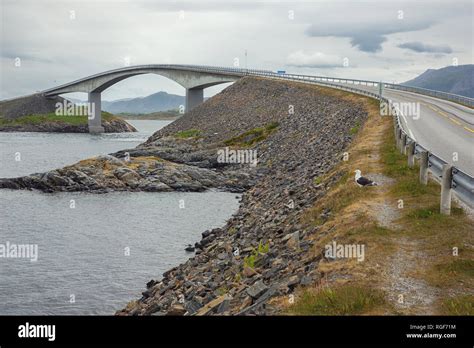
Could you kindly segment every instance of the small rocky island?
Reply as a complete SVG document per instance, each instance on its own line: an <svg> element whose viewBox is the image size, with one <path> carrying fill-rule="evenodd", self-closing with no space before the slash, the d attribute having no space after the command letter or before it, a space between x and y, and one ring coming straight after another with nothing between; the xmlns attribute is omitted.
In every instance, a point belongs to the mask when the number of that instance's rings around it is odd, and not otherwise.
<svg viewBox="0 0 474 348"><path fill-rule="evenodd" d="M60 97L47 98L40 94L34 94L29 96L4 101L0 101L0 131L7 132L46 132L69 133L88 133L88 120L86 114L73 114L57 115L57 105L72 104ZM102 112L102 125L106 133L135 132L136 130L134 127L121 118L106 112Z"/></svg>
<svg viewBox="0 0 474 348"><path fill-rule="evenodd" d="M202 239L194 245L195 255L186 262L149 281L141 297L130 303L116 315L232 315L277 314L279 309L268 302L272 297L291 294L297 286L312 284L322 277L317 265L323 256L308 252L312 245L310 236L318 232L316 226L302 222L302 213L324 196L337 177L321 184L318 178L327 173L339 162L354 136L350 130L366 121L367 113L363 106L348 98L342 98L324 88L296 83L246 77L240 80L152 136L144 143L135 148L86 160L65 168L20 178L0 179L0 188L21 189L37 189L45 192L68 191L84 191L101 193L118 190L137 191L199 191L214 189L243 193L239 210L220 228L202 232ZM238 163L223 163L218 160L218 151L227 148L257 151L258 164Z"/></svg>

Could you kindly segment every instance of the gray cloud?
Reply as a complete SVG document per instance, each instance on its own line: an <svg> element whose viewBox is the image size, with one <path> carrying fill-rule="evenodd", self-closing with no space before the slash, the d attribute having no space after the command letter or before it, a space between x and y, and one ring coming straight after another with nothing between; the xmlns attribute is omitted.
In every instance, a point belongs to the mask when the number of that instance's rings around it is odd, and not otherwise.
<svg viewBox="0 0 474 348"><path fill-rule="evenodd" d="M423 42L409 42L398 45L397 47L410 50L421 53L433 53L442 54L440 53L448 54L453 52L452 48L450 46L446 45L432 45L421 43Z"/></svg>
<svg viewBox="0 0 474 348"><path fill-rule="evenodd" d="M419 31L430 27L435 23L434 19L417 21L399 20L395 19L387 23L382 23L379 21L352 23L346 23L338 22L328 25L323 23L313 24L306 30L306 34L311 37L336 37L351 38L350 42L352 46L357 48L362 51L372 53L377 52L382 50L382 43L387 40L386 36L391 34L415 31Z"/></svg>

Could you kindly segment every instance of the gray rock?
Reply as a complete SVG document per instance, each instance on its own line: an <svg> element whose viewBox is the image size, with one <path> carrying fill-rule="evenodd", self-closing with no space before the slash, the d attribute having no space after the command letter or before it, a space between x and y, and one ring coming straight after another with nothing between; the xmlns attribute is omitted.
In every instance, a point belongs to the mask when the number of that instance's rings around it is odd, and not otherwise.
<svg viewBox="0 0 474 348"><path fill-rule="evenodd" d="M254 299L258 298L260 296L266 291L268 290L268 286L267 286L262 282L264 281L259 280L247 289L247 294Z"/></svg>

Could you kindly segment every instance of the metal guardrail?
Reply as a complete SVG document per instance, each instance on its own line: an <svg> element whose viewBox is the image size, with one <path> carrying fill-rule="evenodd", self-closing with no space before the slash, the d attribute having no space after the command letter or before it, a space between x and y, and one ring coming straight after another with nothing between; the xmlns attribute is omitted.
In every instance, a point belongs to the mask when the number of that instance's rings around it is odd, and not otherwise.
<svg viewBox="0 0 474 348"><path fill-rule="evenodd" d="M472 98L454 94L438 91L417 87L408 86L396 84L392 84L384 83L385 87L393 89L421 94L458 103L466 105L474 108L474 99Z"/></svg>
<svg viewBox="0 0 474 348"><path fill-rule="evenodd" d="M272 77L285 77L295 79L315 81L325 82L342 83L357 85L376 86L380 83L382 83L383 87L398 90L416 93L434 97L440 99L451 101L469 106L474 108L474 99L459 95L438 91L417 87L373 81L369 80L351 79L332 77L294 74L286 74L276 73L272 71L262 70L221 67L212 67L192 65L169 65L168 68L175 68L184 69L189 68L209 72L216 71L223 73L233 73L241 76L244 75L254 75Z"/></svg>

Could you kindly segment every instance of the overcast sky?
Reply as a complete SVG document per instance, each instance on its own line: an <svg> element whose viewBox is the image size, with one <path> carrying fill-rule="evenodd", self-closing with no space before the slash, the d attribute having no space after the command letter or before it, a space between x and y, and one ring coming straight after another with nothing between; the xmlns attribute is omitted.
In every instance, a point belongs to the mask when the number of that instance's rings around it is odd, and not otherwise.
<svg viewBox="0 0 474 348"><path fill-rule="evenodd" d="M448 66L456 62L460 64L473 64L473 2L468 0L430 1L344 0L284 1L150 1L84 0L78 1L56 0L1 0L1 99L29 94L96 73L124 66L142 64L190 64L232 66L238 61L241 67L257 68L318 75L401 82L411 79L427 69ZM144 96L160 91L184 95L184 89L176 83L158 75L146 75L125 79L103 92L103 100ZM222 89L222 85L206 89L205 94L209 96ZM76 97L86 97L77 93ZM245 49L248 53L246 63Z"/></svg>

